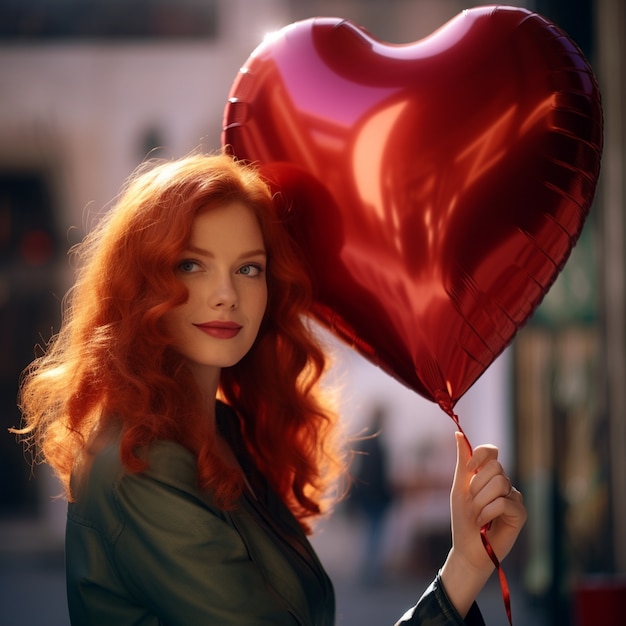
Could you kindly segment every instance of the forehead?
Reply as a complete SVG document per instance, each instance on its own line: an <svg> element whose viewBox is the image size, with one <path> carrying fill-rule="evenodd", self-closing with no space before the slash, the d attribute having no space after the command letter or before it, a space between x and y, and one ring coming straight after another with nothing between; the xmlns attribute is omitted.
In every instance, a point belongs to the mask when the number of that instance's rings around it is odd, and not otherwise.
<svg viewBox="0 0 626 626"><path fill-rule="evenodd" d="M263 235L257 215L251 207L239 201L235 201L209 207L197 213L192 224L190 236L190 244L198 245L204 241L217 245L226 242L233 244L239 242L248 246L253 241L258 247L264 247Z"/></svg>

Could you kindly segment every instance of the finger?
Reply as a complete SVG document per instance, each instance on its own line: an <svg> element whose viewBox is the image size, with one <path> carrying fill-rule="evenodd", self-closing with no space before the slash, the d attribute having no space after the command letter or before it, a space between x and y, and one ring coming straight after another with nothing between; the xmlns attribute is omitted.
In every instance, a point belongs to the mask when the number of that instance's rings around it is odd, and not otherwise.
<svg viewBox="0 0 626 626"><path fill-rule="evenodd" d="M498 448L492 445L484 444L475 448L472 456L468 464L468 470L476 472L480 469L487 463L492 460L497 460L498 456Z"/></svg>
<svg viewBox="0 0 626 626"><path fill-rule="evenodd" d="M470 485L470 493L472 497L472 507L477 516L492 503L501 500L505 500L511 491L510 481L506 475L502 473L498 473L492 476L485 482L481 480L485 477L482 471L474 477ZM481 485L476 484L482 482Z"/></svg>
<svg viewBox="0 0 626 626"><path fill-rule="evenodd" d="M505 496L510 492L511 486L511 482L500 463L494 459L490 459L487 463L480 468L472 477L470 483L470 493L474 496L487 487L487 485L491 485L492 489L491 493L495 497L500 495Z"/></svg>
<svg viewBox="0 0 626 626"><path fill-rule="evenodd" d="M526 511L523 502L522 494L515 489L509 497L499 497L486 503L484 507L477 513L477 524L481 527L492 522L498 518L510 525L521 527L526 518Z"/></svg>

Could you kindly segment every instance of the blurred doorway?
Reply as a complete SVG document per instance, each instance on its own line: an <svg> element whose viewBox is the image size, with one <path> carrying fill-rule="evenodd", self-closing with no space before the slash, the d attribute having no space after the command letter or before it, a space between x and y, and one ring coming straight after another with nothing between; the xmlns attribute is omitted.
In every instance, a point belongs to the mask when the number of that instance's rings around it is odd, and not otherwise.
<svg viewBox="0 0 626 626"><path fill-rule="evenodd" d="M0 430L0 472L3 478L0 494L0 520L7 520L38 517L40 502L36 481L32 480L31 466L22 446L7 432L7 428L20 425L20 415L17 405L18 382L21 372L34 358L36 344L44 345L59 326L60 298L58 292L57 261L64 255L55 217L53 194L45 172L34 170L0 171Z"/></svg>

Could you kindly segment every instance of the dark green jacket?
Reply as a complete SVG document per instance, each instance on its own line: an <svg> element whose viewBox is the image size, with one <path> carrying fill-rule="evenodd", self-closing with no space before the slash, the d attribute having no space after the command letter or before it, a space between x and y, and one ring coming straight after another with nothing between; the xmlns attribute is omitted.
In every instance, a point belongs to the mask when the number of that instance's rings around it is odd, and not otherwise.
<svg viewBox="0 0 626 626"><path fill-rule="evenodd" d="M195 456L176 443L160 441L150 446L148 470L137 475L124 472L116 444L103 449L95 458L88 477L75 502L69 504L66 537L67 588L72 626L298 626L333 626L335 605L332 585L299 525L276 495L268 489L257 499L250 495L242 496L235 510L226 513L215 506L209 496L197 489ZM426 626L463 624L436 581L402 623Z"/></svg>

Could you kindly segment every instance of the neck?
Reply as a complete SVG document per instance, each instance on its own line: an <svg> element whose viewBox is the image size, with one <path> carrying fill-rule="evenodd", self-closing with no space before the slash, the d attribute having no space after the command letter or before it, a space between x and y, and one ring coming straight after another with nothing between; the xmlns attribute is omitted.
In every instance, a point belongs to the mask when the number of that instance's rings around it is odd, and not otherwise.
<svg viewBox="0 0 626 626"><path fill-rule="evenodd" d="M211 417L213 422L215 418L215 403L220 380L221 368L213 367L207 367L190 365L189 368L193 378L200 392L202 398L203 404L206 408L210 417Z"/></svg>
<svg viewBox="0 0 626 626"><path fill-rule="evenodd" d="M189 368L196 386L200 394L200 403L197 412L185 426L185 434L186 444L194 453L199 454L204 442L211 441L216 442L218 438L216 419L216 401L220 372L219 368L206 368L190 365Z"/></svg>

